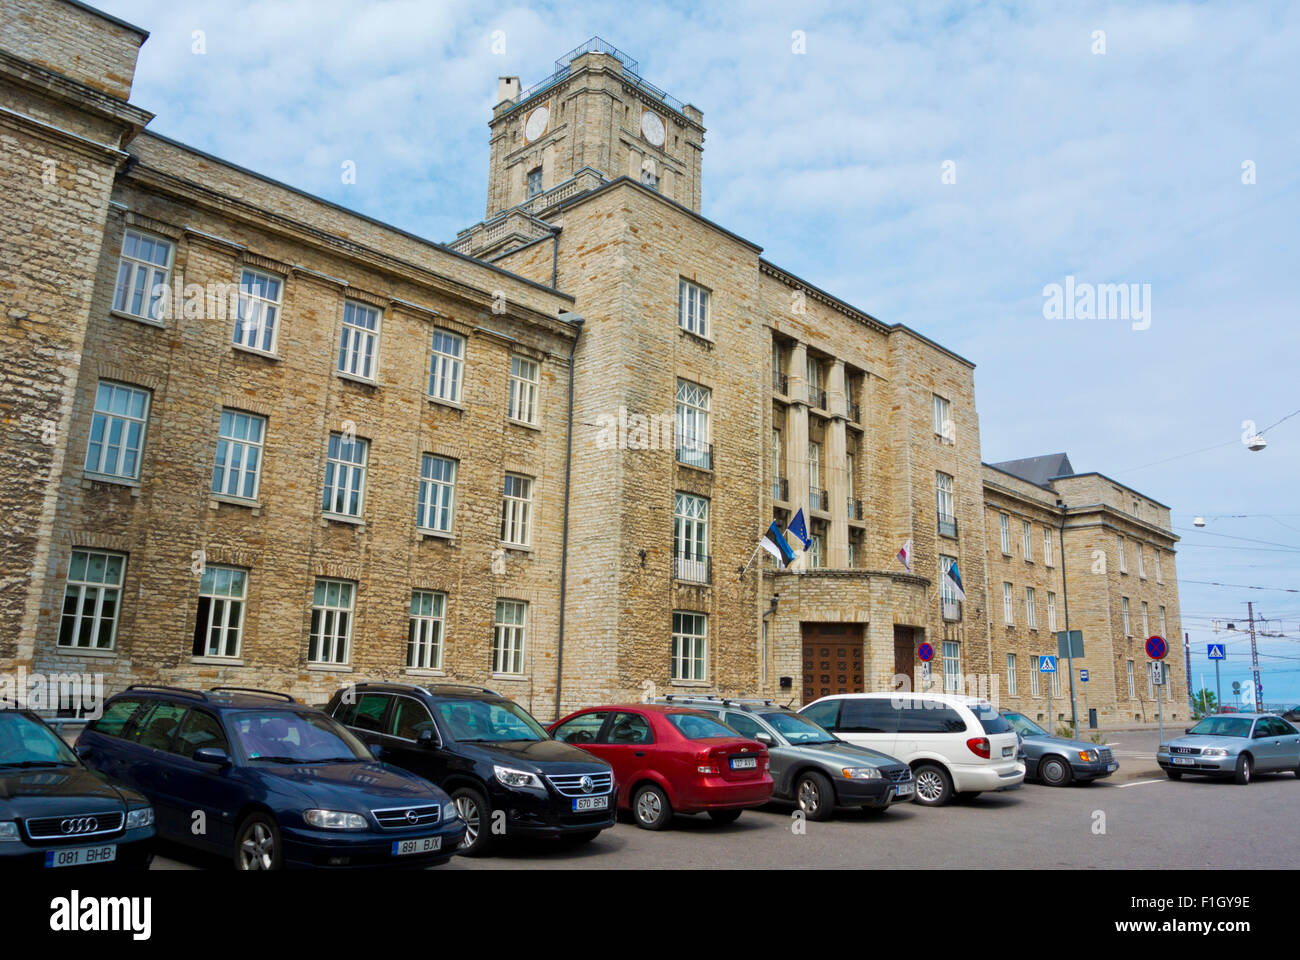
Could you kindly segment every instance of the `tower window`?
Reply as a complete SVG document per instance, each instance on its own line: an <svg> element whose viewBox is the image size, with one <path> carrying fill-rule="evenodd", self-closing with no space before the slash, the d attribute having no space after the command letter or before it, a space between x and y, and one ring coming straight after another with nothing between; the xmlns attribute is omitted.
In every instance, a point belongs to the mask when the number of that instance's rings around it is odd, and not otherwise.
<svg viewBox="0 0 1300 960"><path fill-rule="evenodd" d="M529 172L527 176L527 197L530 199L542 192L542 167L538 166Z"/></svg>

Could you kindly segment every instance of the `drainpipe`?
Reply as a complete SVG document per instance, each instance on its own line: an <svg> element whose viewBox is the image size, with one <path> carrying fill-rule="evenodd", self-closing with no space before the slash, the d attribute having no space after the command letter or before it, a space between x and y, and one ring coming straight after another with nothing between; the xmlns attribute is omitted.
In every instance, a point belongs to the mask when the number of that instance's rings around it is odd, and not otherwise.
<svg viewBox="0 0 1300 960"><path fill-rule="evenodd" d="M1066 553L1064 535L1067 520L1068 506L1058 499L1057 503L1061 511L1060 532L1060 539L1062 590L1064 609L1067 660L1069 673L1069 689L1071 702L1072 724L1075 738L1079 739L1079 723L1075 687L1075 675L1070 628L1068 604L1068 592L1066 578ZM1051 733L1055 736L1055 718L1051 717L1052 728Z"/></svg>
<svg viewBox="0 0 1300 960"><path fill-rule="evenodd" d="M557 639L557 674L554 721L562 718L561 707L567 580L567 551L569 527L572 453L572 443L575 371L575 355L584 320L581 316L568 311L560 313L560 318L575 326L575 336L571 345L568 396L565 475L564 482L564 503L562 531L558 634Z"/></svg>

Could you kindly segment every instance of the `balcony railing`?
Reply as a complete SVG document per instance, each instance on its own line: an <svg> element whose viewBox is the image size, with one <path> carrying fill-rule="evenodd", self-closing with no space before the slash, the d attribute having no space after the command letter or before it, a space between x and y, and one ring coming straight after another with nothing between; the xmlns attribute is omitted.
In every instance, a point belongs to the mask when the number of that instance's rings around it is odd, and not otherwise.
<svg viewBox="0 0 1300 960"><path fill-rule="evenodd" d="M945 621L955 622L961 620L961 602L954 599L947 599L945 598L941 600L942 617Z"/></svg>
<svg viewBox="0 0 1300 960"><path fill-rule="evenodd" d="M779 477L774 480L773 485L773 499L780 502L787 502L789 498L789 488L787 478Z"/></svg>
<svg viewBox="0 0 1300 960"><path fill-rule="evenodd" d="M861 424L861 412L859 403L850 401L847 405L848 417L851 422Z"/></svg>
<svg viewBox="0 0 1300 960"><path fill-rule="evenodd" d="M772 371L772 384L773 390L782 395L788 395L788 376L776 371Z"/></svg>
<svg viewBox="0 0 1300 960"><path fill-rule="evenodd" d="M951 538L957 538L957 521L955 517L940 515L938 519L938 531L940 535Z"/></svg>
<svg viewBox="0 0 1300 960"><path fill-rule="evenodd" d="M811 406L823 410L828 409L827 393L825 389L817 388L809 385L809 402Z"/></svg>
<svg viewBox="0 0 1300 960"><path fill-rule="evenodd" d="M825 512L829 512L829 495L826 489L810 488L811 508Z"/></svg>
<svg viewBox="0 0 1300 960"><path fill-rule="evenodd" d="M863 505L861 499L848 498L847 502L848 512L848 519L856 521L860 521L864 519Z"/></svg>
<svg viewBox="0 0 1300 960"><path fill-rule="evenodd" d="M698 440L687 440L677 445L677 462L699 470L713 470L713 443L704 443Z"/></svg>
<svg viewBox="0 0 1300 960"><path fill-rule="evenodd" d="M711 583L711 558L707 557L701 558L674 557L674 578L682 581L707 584Z"/></svg>

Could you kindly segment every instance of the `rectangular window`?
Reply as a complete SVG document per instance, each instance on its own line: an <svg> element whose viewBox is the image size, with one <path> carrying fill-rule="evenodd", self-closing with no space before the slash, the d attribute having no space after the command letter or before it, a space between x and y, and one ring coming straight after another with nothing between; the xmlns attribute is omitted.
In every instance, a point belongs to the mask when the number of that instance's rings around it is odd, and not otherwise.
<svg viewBox="0 0 1300 960"><path fill-rule="evenodd" d="M785 478L782 472L782 435L780 429L772 429L772 455L773 499L779 501L786 501L788 497L788 491L784 489L784 482Z"/></svg>
<svg viewBox="0 0 1300 960"><path fill-rule="evenodd" d="M956 536L955 501L952 476L939 471L936 475L936 489L939 532L945 536Z"/></svg>
<svg viewBox="0 0 1300 960"><path fill-rule="evenodd" d="M1037 655L1031 655L1031 660L1030 664L1031 668L1030 678L1031 688L1031 695L1035 697L1041 696L1040 687L1040 673L1037 669L1038 659Z"/></svg>
<svg viewBox="0 0 1300 960"><path fill-rule="evenodd" d="M1153 549L1153 557L1156 583L1163 583L1160 552L1159 549Z"/></svg>
<svg viewBox="0 0 1300 960"><path fill-rule="evenodd" d="M1144 579L1146 578L1144 559L1144 550L1141 543L1136 543L1135 547L1137 563L1137 569L1139 578Z"/></svg>
<svg viewBox="0 0 1300 960"><path fill-rule="evenodd" d="M955 431L951 416L951 405L949 400L936 394L932 394L933 431L935 435L939 437L946 443L955 443Z"/></svg>
<svg viewBox="0 0 1300 960"><path fill-rule="evenodd" d="M1022 520L1022 547L1023 559L1028 562L1032 561L1032 527L1030 521L1026 520Z"/></svg>
<svg viewBox="0 0 1300 960"><path fill-rule="evenodd" d="M150 403L150 392L121 384L108 381L99 381L97 389L85 464L85 472L111 477L134 480L139 478Z"/></svg>
<svg viewBox="0 0 1300 960"><path fill-rule="evenodd" d="M943 641L943 684L944 692L949 693L961 692L962 687L960 652L960 643L949 641Z"/></svg>
<svg viewBox="0 0 1300 960"><path fill-rule="evenodd" d="M409 615L407 658L406 663L407 668L437 670L442 668L442 657L446 595L441 592L416 590L412 592Z"/></svg>
<svg viewBox="0 0 1300 960"><path fill-rule="evenodd" d="M705 338L710 337L709 324L709 291L698 285L684 279L679 279L679 327L695 335Z"/></svg>
<svg viewBox="0 0 1300 960"><path fill-rule="evenodd" d="M235 658L239 656L245 606L247 574L245 570L222 566L205 566L200 579L199 596L193 641L193 656Z"/></svg>
<svg viewBox="0 0 1300 960"><path fill-rule="evenodd" d="M257 499L260 482L260 471L266 420L260 416L226 408L221 411L215 463L211 483L211 492L253 501Z"/></svg>
<svg viewBox="0 0 1300 960"><path fill-rule="evenodd" d="M120 554L88 550L74 550L71 555L60 622L58 646L85 649L112 650L115 644L115 632L120 603L126 557Z"/></svg>
<svg viewBox="0 0 1300 960"><path fill-rule="evenodd" d="M465 339L459 335L443 330L433 330L432 339L428 395L432 398L453 403L460 403L462 394L463 367L465 352Z"/></svg>
<svg viewBox="0 0 1300 960"><path fill-rule="evenodd" d="M539 166L529 171L527 175L527 198L530 199L543 191L543 168Z"/></svg>
<svg viewBox="0 0 1300 960"><path fill-rule="evenodd" d="M674 561L674 575L677 579L698 582L709 582L709 499L682 492L676 492L674 502L673 553Z"/></svg>
<svg viewBox="0 0 1300 960"><path fill-rule="evenodd" d="M1154 698L1154 692L1152 661L1146 661L1145 666L1146 688L1148 698Z"/></svg>
<svg viewBox="0 0 1300 960"><path fill-rule="evenodd" d="M1047 596L1048 630L1054 633L1057 631L1057 616L1056 597L1055 593L1048 591Z"/></svg>
<svg viewBox="0 0 1300 960"><path fill-rule="evenodd" d="M1165 638L1166 634L1166 610L1164 606L1160 606L1158 609L1160 636Z"/></svg>
<svg viewBox="0 0 1300 960"><path fill-rule="evenodd" d="M1128 695L1130 699L1136 699L1134 677L1134 661L1130 660L1126 664L1127 686Z"/></svg>
<svg viewBox="0 0 1300 960"><path fill-rule="evenodd" d="M501 539L504 543L515 546L529 546L531 542L531 511L533 491L533 478L507 473L504 481L501 526Z"/></svg>
<svg viewBox="0 0 1300 960"><path fill-rule="evenodd" d="M999 514L1001 551L1005 556L1011 556L1011 543L1010 536L1009 517L1005 514Z"/></svg>
<svg viewBox="0 0 1300 960"><path fill-rule="evenodd" d="M1062 694L1062 690L1060 676L1060 671L1059 669L1049 675L1051 693L1054 698L1060 698Z"/></svg>
<svg viewBox="0 0 1300 960"><path fill-rule="evenodd" d="M355 586L352 581L317 578L314 587L309 642L308 661L314 663L345 664L349 661Z"/></svg>
<svg viewBox="0 0 1300 960"><path fill-rule="evenodd" d="M707 618L705 614L675 611L673 615L673 625L671 659L671 679L701 681L707 679Z"/></svg>
<svg viewBox="0 0 1300 960"><path fill-rule="evenodd" d="M492 673L523 675L526 636L527 602L508 600L497 600L494 623Z"/></svg>
<svg viewBox="0 0 1300 960"><path fill-rule="evenodd" d="M511 357L509 408L508 416L512 419L527 424L536 425L538 413L538 398L540 366L536 361L516 355Z"/></svg>
<svg viewBox="0 0 1300 960"><path fill-rule="evenodd" d="M1141 601L1140 607L1142 627L1142 637L1150 637L1149 618L1149 609L1147 601Z"/></svg>
<svg viewBox="0 0 1300 960"><path fill-rule="evenodd" d="M281 306L283 283L281 279L255 270L244 269L241 276L237 316L232 340L236 345L266 353L275 353L278 334L278 316Z"/></svg>
<svg viewBox="0 0 1300 960"><path fill-rule="evenodd" d="M1121 598L1122 621L1125 636L1132 636L1130 621L1129 608L1129 600L1126 596Z"/></svg>
<svg viewBox="0 0 1300 960"><path fill-rule="evenodd" d="M1025 595L1026 615L1026 623L1028 628L1032 630L1037 630L1036 609L1036 595L1035 588L1031 587L1026 587Z"/></svg>
<svg viewBox="0 0 1300 960"><path fill-rule="evenodd" d="M173 246L170 242L129 229L124 233L115 289L113 310L161 324L165 320L164 309L166 304L168 279L172 261Z"/></svg>
<svg viewBox="0 0 1300 960"><path fill-rule="evenodd" d="M1008 582L1003 582L1003 589L1004 622L1009 625L1014 624L1013 601L1013 595L1012 584Z"/></svg>
<svg viewBox="0 0 1300 960"><path fill-rule="evenodd" d="M809 549L809 566L812 568L821 568L823 565L823 535L819 532L815 532L810 535L811 545Z"/></svg>
<svg viewBox="0 0 1300 960"><path fill-rule="evenodd" d="M425 454L422 458L417 504L417 528L447 533L452 531L457 461L449 458Z"/></svg>
<svg viewBox="0 0 1300 960"><path fill-rule="evenodd" d="M676 441L678 462L711 470L710 441L710 417L711 389L679 378L676 388Z"/></svg>
<svg viewBox="0 0 1300 960"><path fill-rule="evenodd" d="M1053 532L1051 528L1045 526L1043 529L1043 555L1045 565L1049 567L1053 566L1054 560Z"/></svg>
<svg viewBox="0 0 1300 960"><path fill-rule="evenodd" d="M1118 557L1119 569L1121 573L1127 573L1127 569L1124 538L1122 536L1117 537L1118 549Z"/></svg>
<svg viewBox="0 0 1300 960"><path fill-rule="evenodd" d="M806 358L806 377L808 393L808 402L810 407L824 408L826 403L822 390L821 365L817 358L807 353Z"/></svg>
<svg viewBox="0 0 1300 960"><path fill-rule="evenodd" d="M821 458L821 444L811 441L808 446L809 474L809 480L811 504L811 508L822 510L827 508L822 504L821 492L820 464Z"/></svg>
<svg viewBox="0 0 1300 960"><path fill-rule="evenodd" d="M349 300L345 304L342 330L338 360L338 371L367 380L375 379L375 365L377 356L381 313L378 309Z"/></svg>
<svg viewBox="0 0 1300 960"><path fill-rule="evenodd" d="M335 432L329 438L322 506L323 512L330 515L360 518L364 507L365 480L368 455L368 441Z"/></svg>
<svg viewBox="0 0 1300 960"><path fill-rule="evenodd" d="M1015 654L1010 653L1006 655L1007 671L1008 696L1017 696L1017 663Z"/></svg>

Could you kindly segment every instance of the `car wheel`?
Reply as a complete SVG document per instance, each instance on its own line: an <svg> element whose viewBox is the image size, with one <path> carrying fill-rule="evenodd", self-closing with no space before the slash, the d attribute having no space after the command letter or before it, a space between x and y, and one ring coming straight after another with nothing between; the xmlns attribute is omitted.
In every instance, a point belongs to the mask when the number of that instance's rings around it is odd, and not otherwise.
<svg viewBox="0 0 1300 960"><path fill-rule="evenodd" d="M234 863L237 870L281 870L283 865L283 853L278 830L273 820L265 814L255 813L246 818L237 829L234 853Z"/></svg>
<svg viewBox="0 0 1300 960"><path fill-rule="evenodd" d="M647 830L658 831L666 828L672 817L672 810L667 797L662 789L652 784L648 784L639 788L633 797L631 805L636 825Z"/></svg>
<svg viewBox="0 0 1300 960"><path fill-rule="evenodd" d="M462 855L473 857L482 855L487 852L492 840L491 827L491 813L486 797L478 789L471 787L461 787L451 792L451 799L457 810L459 816L467 825L466 833L457 852Z"/></svg>
<svg viewBox="0 0 1300 960"><path fill-rule="evenodd" d="M832 817L834 810L834 792L830 781L823 774L811 771L802 775L797 782L795 792L796 801L799 808L810 821L826 821Z"/></svg>
<svg viewBox="0 0 1300 960"><path fill-rule="evenodd" d="M923 764L914 769L915 791L914 801L926 806L940 806L946 804L952 796L952 783L949 774L941 767L931 764Z"/></svg>
<svg viewBox="0 0 1300 960"><path fill-rule="evenodd" d="M1055 787L1068 786L1072 779L1072 772L1068 763L1063 758L1056 756L1049 756L1042 759L1039 764L1038 773L1041 780L1047 785Z"/></svg>
<svg viewBox="0 0 1300 960"><path fill-rule="evenodd" d="M738 809L734 810L717 810L709 811L708 815L713 822L720 824L727 824L734 823L740 816L743 811Z"/></svg>
<svg viewBox="0 0 1300 960"><path fill-rule="evenodd" d="M1235 783L1239 785L1246 785L1250 783L1253 770L1253 765L1251 759L1248 755L1243 754L1238 759L1235 771L1234 778Z"/></svg>
<svg viewBox="0 0 1300 960"><path fill-rule="evenodd" d="M1183 775L1182 771L1171 769L1166 769L1166 774L1169 779L1177 781L1181 779Z"/></svg>

